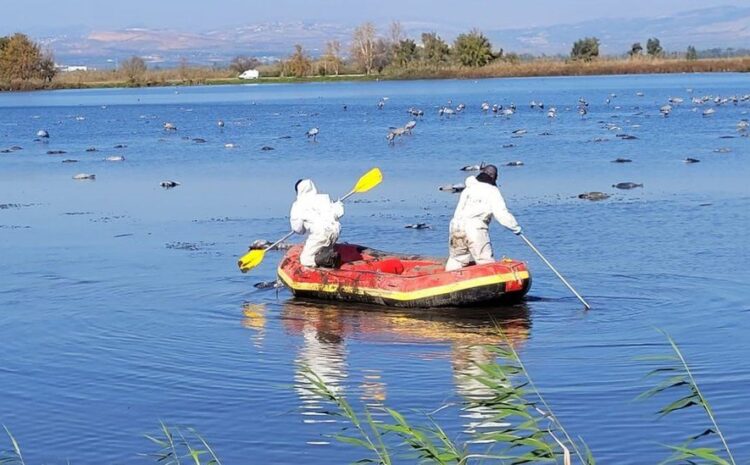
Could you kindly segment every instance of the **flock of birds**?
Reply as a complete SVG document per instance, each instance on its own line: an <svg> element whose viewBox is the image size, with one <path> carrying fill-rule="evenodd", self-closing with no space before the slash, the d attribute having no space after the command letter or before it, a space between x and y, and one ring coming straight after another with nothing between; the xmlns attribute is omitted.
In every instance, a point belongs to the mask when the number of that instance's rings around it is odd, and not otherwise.
<svg viewBox="0 0 750 465"><path fill-rule="evenodd" d="M750 101L750 94L734 95L726 97L709 95L690 98L693 113L701 110L702 117L710 117L716 113L718 108ZM411 135L419 122L425 115L424 110L411 106L406 112L412 118L402 126L390 126L385 137L389 145L396 145L396 139ZM509 119L518 112L518 107L513 103L506 105L483 101L479 107L479 112ZM454 105L449 101L445 104L437 107L437 114L440 119L450 119L469 110L465 103ZM554 106L546 106L543 101L532 100L528 106L530 110L544 114L551 119L558 118L558 109ZM669 97L664 105L659 107L659 113L665 118L670 116L676 108L686 103L683 97ZM603 128L616 133L617 138L623 140L637 139L637 137L623 132L617 123L600 121ZM575 107L580 118L585 119L589 112L589 102L581 96ZM750 136L750 121L743 119L736 124L736 129L742 138ZM608 198L609 194L598 192L586 192L577 197L589 200L602 200ZM461 184L450 184L438 187L441 192L459 193L466 187ZM312 142L317 142L320 131L320 127L311 127L304 135ZM643 183L623 182L611 186L618 189L631 189L643 187ZM46 129L40 129L36 134L36 141L49 141L50 135ZM165 190L180 186L179 181L165 180L159 183ZM462 166L460 170L469 172L481 170L485 163ZM80 173L73 176L74 180L93 180L97 177L91 173ZM617 95L613 93L608 95L604 102L606 106L614 105L613 109L620 109L615 103ZM179 129L173 122L164 122L163 127L164 132L174 132ZM108 162L123 162L126 158L120 155L111 155L103 159ZM517 160L504 163L508 167L517 167L524 166L523 161ZM512 137L521 137L527 133L527 129L517 129L512 132ZM384 97L376 103L379 110L384 109L389 97ZM0 151L0 153L9 153L22 149L18 145ZM631 159L619 157L611 161L615 163L631 163ZM699 163L700 159L688 157L682 160L686 163ZM49 155L63 155L66 151L58 150L48 150ZM406 226L416 229L424 229L427 225L418 224ZM273 146L263 146L260 150L267 151L274 150ZM205 139L193 138L194 143L206 143ZM63 159L62 163L75 163L76 159ZM218 120L217 125L222 129L225 125L224 120ZM226 143L225 148L235 148L236 144ZM607 138L598 137L593 142L602 142ZM86 152L96 152L97 148L89 147ZM726 152L730 149L720 148L715 152ZM504 144L503 148L512 148L514 144ZM644 92L637 92L635 96L644 97ZM124 144L118 144L113 148L125 148ZM692 89L687 89L688 93L692 93ZM552 135L545 132L540 135ZM347 105L342 108L347 111Z"/></svg>

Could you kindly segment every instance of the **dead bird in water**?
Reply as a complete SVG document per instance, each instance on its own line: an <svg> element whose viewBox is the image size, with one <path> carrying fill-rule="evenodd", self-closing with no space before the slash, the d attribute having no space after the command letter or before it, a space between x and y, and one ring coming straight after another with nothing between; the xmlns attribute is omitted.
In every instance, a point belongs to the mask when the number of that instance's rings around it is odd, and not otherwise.
<svg viewBox="0 0 750 465"><path fill-rule="evenodd" d="M267 240L260 239L255 241L249 246L248 250L268 249L273 243ZM268 250L289 250L293 245L285 242L280 243Z"/></svg>
<svg viewBox="0 0 750 465"><path fill-rule="evenodd" d="M80 173L75 175L72 177L74 180L95 180L95 174L84 173Z"/></svg>
<svg viewBox="0 0 750 465"><path fill-rule="evenodd" d="M124 156L114 155L113 156L109 156L104 159L105 161L112 162L120 162L125 160L125 158Z"/></svg>
<svg viewBox="0 0 750 465"><path fill-rule="evenodd" d="M254 284L254 287L258 289L271 289L283 287L283 283L281 281L277 280L278 281L269 281L259 282Z"/></svg>
<svg viewBox="0 0 750 465"><path fill-rule="evenodd" d="M430 225L426 223L417 223L415 224L409 224L405 226L405 228L410 229L415 229L419 230L424 229L431 229Z"/></svg>
<svg viewBox="0 0 750 465"><path fill-rule="evenodd" d="M463 184L453 184L451 185L447 185L441 186L440 185L439 190L443 192L455 193L459 193L463 191L465 189L465 185Z"/></svg>
<svg viewBox="0 0 750 465"><path fill-rule="evenodd" d="M467 165L459 169L462 171L479 171L485 166L484 162L479 163L481 164L475 165Z"/></svg>
<svg viewBox="0 0 750 465"><path fill-rule="evenodd" d="M179 186L180 184L179 182L168 180L166 180L159 183L162 188L169 189Z"/></svg>
<svg viewBox="0 0 750 465"><path fill-rule="evenodd" d="M620 189L625 190L632 189L645 186L642 184L630 182L622 182L620 183L614 184L611 186Z"/></svg>
<svg viewBox="0 0 750 465"><path fill-rule="evenodd" d="M633 161L631 159L623 158L617 158L614 160L612 160L612 163L629 163Z"/></svg>
<svg viewBox="0 0 750 465"><path fill-rule="evenodd" d="M695 163L699 163L700 161L701 160L694 158L688 157L684 160L683 160L684 162L690 164Z"/></svg>
<svg viewBox="0 0 750 465"><path fill-rule="evenodd" d="M524 166L524 162L520 161L511 161L507 163L504 165L510 167L515 167Z"/></svg>
<svg viewBox="0 0 750 465"><path fill-rule="evenodd" d="M593 201L598 201L607 199L611 196L610 195L602 192L598 192L594 191L595 192L589 192L583 193L578 195L578 198Z"/></svg>

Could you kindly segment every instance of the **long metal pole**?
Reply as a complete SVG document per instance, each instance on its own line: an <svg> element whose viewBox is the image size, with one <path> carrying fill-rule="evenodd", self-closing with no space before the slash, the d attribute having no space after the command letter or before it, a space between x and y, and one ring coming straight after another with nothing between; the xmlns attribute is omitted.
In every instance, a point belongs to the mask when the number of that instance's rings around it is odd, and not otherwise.
<svg viewBox="0 0 750 465"><path fill-rule="evenodd" d="M530 241L524 234L520 234L520 236L526 243L546 264L557 276L584 305L588 311L591 307L584 299L568 282L555 268L542 254Z"/></svg>

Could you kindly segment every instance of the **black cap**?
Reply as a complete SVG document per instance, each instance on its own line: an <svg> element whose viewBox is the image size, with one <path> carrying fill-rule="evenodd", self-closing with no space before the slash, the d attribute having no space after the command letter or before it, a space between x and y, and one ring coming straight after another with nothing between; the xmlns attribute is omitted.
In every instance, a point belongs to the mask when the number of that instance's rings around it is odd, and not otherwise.
<svg viewBox="0 0 750 465"><path fill-rule="evenodd" d="M482 173L488 176L492 179L493 184L496 183L498 175L498 171L496 166L494 165L488 164L490 165L485 165L480 171L480 173Z"/></svg>

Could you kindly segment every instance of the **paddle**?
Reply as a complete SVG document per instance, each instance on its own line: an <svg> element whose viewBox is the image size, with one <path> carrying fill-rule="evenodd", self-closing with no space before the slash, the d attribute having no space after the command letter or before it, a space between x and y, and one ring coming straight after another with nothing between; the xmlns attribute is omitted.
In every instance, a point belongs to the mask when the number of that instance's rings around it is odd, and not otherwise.
<svg viewBox="0 0 750 465"><path fill-rule="evenodd" d="M526 243L546 264L557 276L584 305L587 310L591 309L591 307L583 298L568 282L554 267L530 241L522 234L519 235Z"/></svg>
<svg viewBox="0 0 750 465"><path fill-rule="evenodd" d="M238 268L244 273L258 266L264 258L265 253L278 245L285 240L291 237L295 233L291 231L283 237L269 246L263 249L258 249L252 250L247 253L238 260ZM368 191L380 184L382 180L382 173L379 168L373 168L362 176L351 191L339 200L344 201L352 195L356 193L363 193Z"/></svg>

